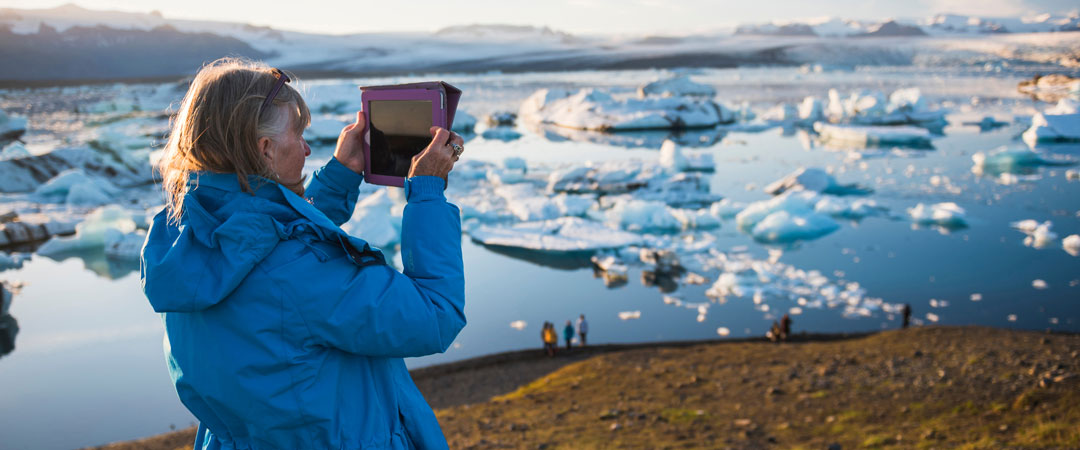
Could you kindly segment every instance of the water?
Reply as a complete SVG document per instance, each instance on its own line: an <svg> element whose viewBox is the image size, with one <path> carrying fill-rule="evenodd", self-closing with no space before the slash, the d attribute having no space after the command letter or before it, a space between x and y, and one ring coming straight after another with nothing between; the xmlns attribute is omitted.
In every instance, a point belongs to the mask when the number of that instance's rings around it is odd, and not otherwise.
<svg viewBox="0 0 1080 450"><path fill-rule="evenodd" d="M744 203L768 198L759 188L802 166L831 168L840 182L862 184L876 189L871 197L897 217L871 217L857 222L843 221L840 230L816 240L780 247L758 244L727 220L714 233L721 249L740 248L762 260L780 251L779 261L804 270L819 270L834 282L859 284L871 296L893 303L911 303L918 321L1034 329L1080 331L1080 260L1062 250L1059 241L1044 249L1030 248L1008 223L1022 219L1052 220L1059 237L1080 233L1080 182L1065 180L1063 167L1034 169L1038 179L1005 186L992 176L972 173L971 154L1004 145L1022 145L1015 139L1027 126L1014 124L987 132L959 123L991 115L1011 122L1014 116L1031 116L1037 105L1015 93L1016 82L1028 73L993 74L955 69L878 69L803 75L792 69L705 70L696 72L695 79L717 86L723 99L762 107L810 94L824 96L831 86L843 92L862 87L888 90L917 85L935 103L950 107L950 124L929 150L909 150L861 159L813 144L801 131L775 129L759 133L703 131L702 149L713 153L718 169L711 177L712 191ZM20 269L0 272L0 279L26 283L9 310L20 325L15 350L0 360L0 433L4 448L70 448L150 435L189 425L195 421L175 398L161 353L162 325L141 294L136 265L108 261L100 255L77 255L59 261L36 255ZM590 342L631 342L715 338L719 327L730 328L732 336L762 336L776 317L795 305L772 301L766 313L745 298L713 303L700 322L697 310L664 303L664 295L675 295L688 303L707 302L707 286L646 286L640 268L631 268L627 285L608 289L584 260L544 257L528 252L488 248L465 239L463 244L467 282L467 326L447 353L409 360L411 368L513 349L538 348L540 324L552 320L560 331L565 321L584 313L591 323ZM625 159L655 160L663 134L641 134L642 148L621 137L585 133L580 140L552 139L520 127L524 137L511 143L473 138L467 145L467 158L498 162L509 156L524 156L530 165ZM651 71L497 75L431 75L417 78L446 80L465 90L462 108L477 116L497 110L512 110L536 88L597 86L627 91L659 74ZM39 152L65 142L79 142L94 126L68 120L71 89L0 92L0 107L31 115L28 149ZM795 332L863 331L897 327L900 319L880 311L869 317L845 317L840 309L806 309L793 317ZM916 203L955 202L967 210L971 227L949 232L911 226L903 211ZM154 87L120 85L78 89L79 102L107 100ZM329 159L332 147L315 147L308 171ZM342 81L328 80L310 83L311 97ZM642 311L639 320L619 320L620 311ZM1078 157L1077 147L1059 146L1051 151ZM410 81L406 78L358 80L361 84ZM528 322L523 331L509 327L515 319ZM1046 281L1046 290L1032 287L1035 279Z"/></svg>

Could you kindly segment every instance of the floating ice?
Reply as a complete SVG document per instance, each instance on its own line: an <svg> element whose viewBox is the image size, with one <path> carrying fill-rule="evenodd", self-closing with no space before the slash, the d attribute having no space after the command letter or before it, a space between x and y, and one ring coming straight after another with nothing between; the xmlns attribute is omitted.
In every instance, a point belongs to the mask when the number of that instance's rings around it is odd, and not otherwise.
<svg viewBox="0 0 1080 450"><path fill-rule="evenodd" d="M12 269L17 269L21 268L25 260L29 259L27 255L18 253L12 254L2 251L0 251L0 271Z"/></svg>
<svg viewBox="0 0 1080 450"><path fill-rule="evenodd" d="M336 142L344 128L348 123L344 121L333 118L323 117L315 117L311 119L310 126L304 130L304 137L308 140L320 143L331 143Z"/></svg>
<svg viewBox="0 0 1080 450"><path fill-rule="evenodd" d="M834 177L823 170L818 168L801 168L787 176L764 187L763 191L774 196L789 190L803 190L835 195L865 194L872 191L854 184L840 185Z"/></svg>
<svg viewBox="0 0 1080 450"><path fill-rule="evenodd" d="M0 152L0 160L21 158L31 156L30 152L26 148L21 142L15 141L5 147Z"/></svg>
<svg viewBox="0 0 1080 450"><path fill-rule="evenodd" d="M487 140L496 140L506 142L510 142L521 138L522 134L510 127L500 126L499 127L489 128L483 131L480 136Z"/></svg>
<svg viewBox="0 0 1080 450"><path fill-rule="evenodd" d="M713 87L691 81L687 75L677 75L671 78L656 80L639 87L638 92L639 96L643 97L650 96L660 96L664 97L677 96L693 96L711 98L716 96L716 91Z"/></svg>
<svg viewBox="0 0 1080 450"><path fill-rule="evenodd" d="M853 92L848 98L841 98L837 90L831 89L829 93L829 102L825 112L833 122L847 122L870 125L930 124L944 122L945 110L929 110L919 88L907 88L894 91L887 100L882 92L865 90Z"/></svg>
<svg viewBox="0 0 1080 450"><path fill-rule="evenodd" d="M10 116L0 109L0 142L18 139L20 137L25 133L27 125L27 119L23 117Z"/></svg>
<svg viewBox="0 0 1080 450"><path fill-rule="evenodd" d="M713 160L712 154L703 152L684 152L673 140L665 140L661 146L659 162L661 166L678 172L687 171L705 171L710 172L715 170L715 164Z"/></svg>
<svg viewBox="0 0 1080 450"><path fill-rule="evenodd" d="M75 235L66 237L54 236L37 249L37 253L43 255L54 255L66 252L103 248L108 242L123 246L120 241L129 239L123 235L135 232L137 224L133 217L141 212L136 213L117 205L109 205L97 209L87 215L85 219L75 227Z"/></svg>
<svg viewBox="0 0 1080 450"><path fill-rule="evenodd" d="M1065 165L1076 164L1075 160L1070 159L1045 157L1039 153L1027 148L1011 148L1005 145L987 153L977 152L972 156L973 163L972 172L980 175L984 173L996 174L1007 173L1021 173L1034 167L1042 166Z"/></svg>
<svg viewBox="0 0 1080 450"><path fill-rule="evenodd" d="M382 188L363 198L358 202L352 216L346 223L342 225L342 229L354 236L361 236L373 246L381 248L391 248L400 242L400 214L393 214L399 208L391 198L388 189Z"/></svg>
<svg viewBox="0 0 1080 450"><path fill-rule="evenodd" d="M1046 289L1048 286L1047 282L1041 279L1036 279L1032 281L1032 286L1033 288L1043 290L1041 289Z"/></svg>
<svg viewBox="0 0 1080 450"><path fill-rule="evenodd" d="M1062 245L1064 250L1073 256L1080 256L1080 235L1074 234L1068 236L1062 240Z"/></svg>
<svg viewBox="0 0 1080 450"><path fill-rule="evenodd" d="M996 129L1005 126L1009 124L1008 122L999 121L992 116L984 116L981 120L974 122L963 122L963 125L974 126L979 127L981 131L988 131Z"/></svg>
<svg viewBox="0 0 1080 450"><path fill-rule="evenodd" d="M509 111L498 111L486 115L484 119L485 123L491 127L495 127L508 126L512 127L515 123L517 118L517 114Z"/></svg>
<svg viewBox="0 0 1080 450"><path fill-rule="evenodd" d="M532 184L523 184L503 185L495 188L494 193L504 199L508 210L520 221L533 221L554 219L563 215L561 209L554 199L542 194Z"/></svg>
<svg viewBox="0 0 1080 450"><path fill-rule="evenodd" d="M850 125L836 125L819 122L814 124L814 130L820 135L820 139L834 144L845 145L857 147L868 147L893 144L892 145L926 146L930 145L930 132L923 128L908 126L872 126Z"/></svg>
<svg viewBox="0 0 1080 450"><path fill-rule="evenodd" d="M1065 171L1065 178L1068 180L1080 180L1080 170L1070 169Z"/></svg>
<svg viewBox="0 0 1080 450"><path fill-rule="evenodd" d="M1076 101L1069 99L1062 99L1055 107L1036 114L1032 119L1031 127L1023 133L1022 137L1025 142L1033 147L1040 142L1067 141L1080 141L1080 112Z"/></svg>
<svg viewBox="0 0 1080 450"><path fill-rule="evenodd" d="M153 181L149 158L134 158L110 147L98 145L93 146L65 148L57 149L47 153L16 159L0 160L0 192L26 192L35 190L42 183L69 169L81 169L86 174L109 180L112 184L119 186L127 186L144 184Z"/></svg>
<svg viewBox="0 0 1080 450"><path fill-rule="evenodd" d="M626 283L628 268L627 266L618 262L618 258L611 256L607 256L603 257L595 255L590 259L595 268L601 272L606 286L611 287L618 286Z"/></svg>
<svg viewBox="0 0 1080 450"><path fill-rule="evenodd" d="M1024 241L1025 245L1036 248L1043 248L1047 246L1057 239L1057 234L1051 231L1052 224L1049 220L1041 223L1031 219L1024 220L1010 223L1010 226L1026 234Z"/></svg>
<svg viewBox="0 0 1080 450"><path fill-rule="evenodd" d="M640 244L643 238L639 235L616 230L595 222L575 217L562 217L552 220L520 223L508 227L482 226L468 232L472 238L486 245L503 246L550 252L582 252L616 248Z"/></svg>
<svg viewBox="0 0 1080 450"><path fill-rule="evenodd" d="M451 130L456 132L467 133L473 132L478 122L476 117L460 109L455 112L454 121Z"/></svg>
<svg viewBox="0 0 1080 450"><path fill-rule="evenodd" d="M503 161L503 167L507 169L511 169L524 171L527 170L527 164L525 159L520 157L506 157Z"/></svg>
<svg viewBox="0 0 1080 450"><path fill-rule="evenodd" d="M966 215L964 209L952 202L944 202L931 205L918 204L914 207L907 210L909 214L915 223L926 225L938 225L947 229L956 228L962 228L967 226Z"/></svg>
<svg viewBox="0 0 1080 450"><path fill-rule="evenodd" d="M1010 314L1007 316L1007 320L1011 322L1016 322L1018 318L1016 314Z"/></svg>
<svg viewBox="0 0 1080 450"><path fill-rule="evenodd" d="M641 311L636 310L634 311L627 311L619 312L618 317L622 320L630 320L639 319L641 316Z"/></svg>
<svg viewBox="0 0 1080 450"><path fill-rule="evenodd" d="M931 322L938 322L940 319L938 315L933 313L927 313L926 315L926 319Z"/></svg>
<svg viewBox="0 0 1080 450"><path fill-rule="evenodd" d="M541 89L528 98L521 106L518 116L531 122L550 124L583 130L618 131L661 129L680 129L710 127L734 121L734 114L726 108L709 100L701 100L688 97L657 97L617 99L605 92L587 87L575 93L557 89Z"/></svg>
<svg viewBox="0 0 1080 450"><path fill-rule="evenodd" d="M876 201L870 199L858 198L850 200L842 198L830 197L822 197L815 205L815 211L819 213L826 214L835 217L854 219L861 219L865 217L881 215L887 212L888 208L878 205Z"/></svg>
<svg viewBox="0 0 1080 450"><path fill-rule="evenodd" d="M520 331L525 329L527 325L527 322L523 320L515 320L510 323L510 327Z"/></svg>
<svg viewBox="0 0 1080 450"><path fill-rule="evenodd" d="M726 336L730 335L730 330L726 327L721 327L717 328L717 334L721 336Z"/></svg>
<svg viewBox="0 0 1080 450"><path fill-rule="evenodd" d="M126 233L114 228L105 229L104 236L104 252L107 257L115 259L130 261L139 261L141 257L141 251L146 238L146 232L142 230L135 230L134 232Z"/></svg>
<svg viewBox="0 0 1080 450"><path fill-rule="evenodd" d="M608 222L630 231L648 231L677 230L682 228L682 223L676 218L671 209L664 202L629 199L617 203L605 212Z"/></svg>
<svg viewBox="0 0 1080 450"><path fill-rule="evenodd" d="M104 205L115 201L114 196L119 193L119 189L106 180L88 175L80 169L75 168L62 172L37 188L34 194L50 199L63 199L65 203L73 205Z"/></svg>
<svg viewBox="0 0 1080 450"><path fill-rule="evenodd" d="M811 213L793 213L789 211L777 211L767 216L753 227L751 234L755 239L765 242L789 242L797 240L811 240L828 234L839 228L839 224L827 216Z"/></svg>

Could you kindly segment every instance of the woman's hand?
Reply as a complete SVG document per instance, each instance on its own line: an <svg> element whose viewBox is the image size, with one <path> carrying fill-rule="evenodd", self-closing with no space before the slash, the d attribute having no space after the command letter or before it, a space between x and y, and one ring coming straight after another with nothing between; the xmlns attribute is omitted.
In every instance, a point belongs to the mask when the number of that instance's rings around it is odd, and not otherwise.
<svg viewBox="0 0 1080 450"><path fill-rule="evenodd" d="M421 152L412 158L412 164L408 176L437 176L443 178L446 182L448 173L452 170L454 164L458 159L452 144L463 146L463 139L457 134L440 127L431 127L430 131L433 137L431 143Z"/></svg>
<svg viewBox="0 0 1080 450"><path fill-rule="evenodd" d="M334 154L334 157L341 163L353 171L359 174L363 174L365 167L365 162L362 142L366 126L366 122L364 112L358 110L356 122L348 125L344 128L339 136Z"/></svg>

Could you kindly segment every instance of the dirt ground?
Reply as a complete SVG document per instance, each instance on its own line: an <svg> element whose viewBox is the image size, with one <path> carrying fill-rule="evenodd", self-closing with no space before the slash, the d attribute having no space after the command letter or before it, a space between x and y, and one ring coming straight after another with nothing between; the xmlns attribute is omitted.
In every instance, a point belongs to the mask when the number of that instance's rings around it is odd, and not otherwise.
<svg viewBox="0 0 1080 450"><path fill-rule="evenodd" d="M922 327L857 336L802 336L782 345L756 340L742 340L593 347L548 359L538 350L499 354L413 371L414 379L434 408L452 448L1080 448L1080 335L1005 330L977 327ZM193 428L140 440L99 447L105 449L160 449L191 448Z"/></svg>

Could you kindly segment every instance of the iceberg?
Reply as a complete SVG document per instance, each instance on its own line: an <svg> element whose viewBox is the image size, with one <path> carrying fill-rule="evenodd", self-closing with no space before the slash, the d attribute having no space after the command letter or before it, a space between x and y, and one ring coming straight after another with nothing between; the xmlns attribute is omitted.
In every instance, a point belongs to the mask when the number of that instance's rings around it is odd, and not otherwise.
<svg viewBox="0 0 1080 450"><path fill-rule="evenodd" d="M501 185L494 189L495 194L504 199L508 210L520 221L538 221L559 218L563 214L554 199L542 194L530 184Z"/></svg>
<svg viewBox="0 0 1080 450"><path fill-rule="evenodd" d="M740 229L750 234L757 240L762 242L781 243L815 239L831 233L839 228L839 224L827 215L815 211L816 204L822 199L819 195L811 191L793 190L768 200L752 203L736 216L736 223Z"/></svg>
<svg viewBox="0 0 1080 450"><path fill-rule="evenodd" d="M897 89L886 99L885 95L878 91L862 90L851 93L847 98L842 98L836 89L829 90L829 101L824 112L832 122L868 125L897 125L910 124L939 125L944 122L945 110L929 110L919 88L915 88Z"/></svg>
<svg viewBox="0 0 1080 450"><path fill-rule="evenodd" d="M671 78L656 80L648 83L639 87L638 92L640 97L654 96L669 97L673 96L678 97L686 96L712 98L716 96L716 91L713 87L692 81L685 75L677 75Z"/></svg>
<svg viewBox="0 0 1080 450"><path fill-rule="evenodd" d="M853 146L859 148L886 145L903 145L917 147L928 147L930 143L930 132L923 128L908 126L872 126L850 125L836 125L819 122L814 124L813 128L818 133L821 140L836 144Z"/></svg>
<svg viewBox="0 0 1080 450"><path fill-rule="evenodd" d="M113 203L120 190L105 179L89 176L80 169L76 168L62 172L35 190L35 194L47 199L62 199L67 205L90 206L98 206Z"/></svg>
<svg viewBox="0 0 1080 450"><path fill-rule="evenodd" d="M1040 166L1048 166L1071 165L1077 163L1073 159L1045 157L1039 153L1027 148L1011 148L1007 146L1003 146L989 152L977 152L972 155L973 166L971 171L979 176L985 173L996 175L1005 173L1024 174L1032 173L1034 168Z"/></svg>
<svg viewBox="0 0 1080 450"><path fill-rule="evenodd" d="M710 172L715 170L715 164L711 153L701 152L685 152L673 141L669 139L664 141L661 147L659 161L661 166L677 172L688 171L697 171Z"/></svg>
<svg viewBox="0 0 1080 450"><path fill-rule="evenodd" d="M510 142L519 139L523 136L521 133L510 127L504 126L499 126L497 127L489 128L483 131L480 135L487 140L496 140L506 142Z"/></svg>
<svg viewBox="0 0 1080 450"><path fill-rule="evenodd" d="M937 225L949 229L963 228L967 226L966 214L963 208L952 202L943 202L931 205L926 205L920 202L914 207L907 210L910 216L916 224L927 225Z"/></svg>
<svg viewBox="0 0 1080 450"><path fill-rule="evenodd" d="M0 271L12 269L17 269L21 268L25 260L29 259L27 255L18 253L10 254L0 250Z"/></svg>
<svg viewBox="0 0 1080 450"><path fill-rule="evenodd" d="M1080 235L1074 234L1068 236L1062 240L1062 246L1064 250L1068 253L1073 256L1080 256Z"/></svg>
<svg viewBox="0 0 1080 450"><path fill-rule="evenodd" d="M789 190L803 190L835 195L864 195L870 193L872 189L861 187L855 184L840 185L834 177L823 170L818 168L801 168L787 176L766 186L763 191L771 195L778 195Z"/></svg>
<svg viewBox="0 0 1080 450"><path fill-rule="evenodd" d="M644 231L674 231L682 229L682 222L676 218L671 209L663 202L629 199L616 202L605 214L609 222L626 230L639 232Z"/></svg>
<svg viewBox="0 0 1080 450"><path fill-rule="evenodd" d="M0 160L16 159L31 156L30 152L26 148L21 142L15 141L0 150Z"/></svg>
<svg viewBox="0 0 1080 450"><path fill-rule="evenodd" d="M27 128L27 118L12 116L0 110L0 146L4 143L18 139L24 134Z"/></svg>
<svg viewBox="0 0 1080 450"><path fill-rule="evenodd" d="M450 131L461 133L473 133L478 122L476 117L463 110L458 109L455 113L454 120Z"/></svg>
<svg viewBox="0 0 1080 450"><path fill-rule="evenodd" d="M1080 111L1078 111L1078 102L1067 98L1060 100L1055 107L1036 114L1032 119L1031 127L1022 134L1024 142L1033 147L1042 142L1080 141Z"/></svg>
<svg viewBox="0 0 1080 450"><path fill-rule="evenodd" d="M0 191L5 193L34 191L43 183L70 169L80 169L88 175L108 180L114 185L124 187L153 183L153 174L148 158L130 158L108 147L100 145L89 145L82 147L60 148L44 154L14 159L0 160Z"/></svg>
<svg viewBox="0 0 1080 450"><path fill-rule="evenodd" d="M352 235L361 237L375 247L388 249L392 248L400 242L400 214L395 214L395 211L400 212L395 203L390 197L388 188L382 188L358 201L352 216L346 223L342 225L342 229Z"/></svg>
<svg viewBox="0 0 1080 450"><path fill-rule="evenodd" d="M493 128L503 126L511 127L516 124L517 117L516 113L508 111L497 111L489 114L485 116L484 120L487 125Z"/></svg>
<svg viewBox="0 0 1080 450"><path fill-rule="evenodd" d="M641 318L641 311L636 310L634 311L624 311L618 313L618 317L622 320L633 320Z"/></svg>
<svg viewBox="0 0 1080 450"><path fill-rule="evenodd" d="M557 89L541 89L525 100L519 111L519 117L535 123L549 124L581 130L612 131L652 130L706 128L734 121L734 113L725 107L711 101L685 97L656 97L616 99L607 92L589 88L574 93Z"/></svg>
<svg viewBox="0 0 1080 450"><path fill-rule="evenodd" d="M538 251L562 253L585 252L592 252L597 250L618 248L640 244L643 239L640 235L617 230L599 223L576 217L563 217L552 220L520 223L507 227L481 226L469 232L471 238L485 245L521 248Z"/></svg>
<svg viewBox="0 0 1080 450"><path fill-rule="evenodd" d="M104 231L104 252L107 258L129 261L140 261L142 248L146 238L146 231L138 230L129 233L125 233L116 229L111 228Z"/></svg>
<svg viewBox="0 0 1080 450"><path fill-rule="evenodd" d="M1048 246L1057 239L1057 234L1051 231L1052 226L1052 222L1048 221L1040 223L1032 219L1019 221L1010 223L1011 227L1025 233L1024 245L1035 248L1043 248Z"/></svg>
<svg viewBox="0 0 1080 450"><path fill-rule="evenodd" d="M57 255L61 253L104 248L108 240L119 245L125 245L119 241L128 239L125 235L136 231L137 225L133 217L143 214L142 210L136 213L117 205L110 205L97 209L87 215L83 221L75 226L75 235L66 237L54 236L38 248L37 253L43 255Z"/></svg>

